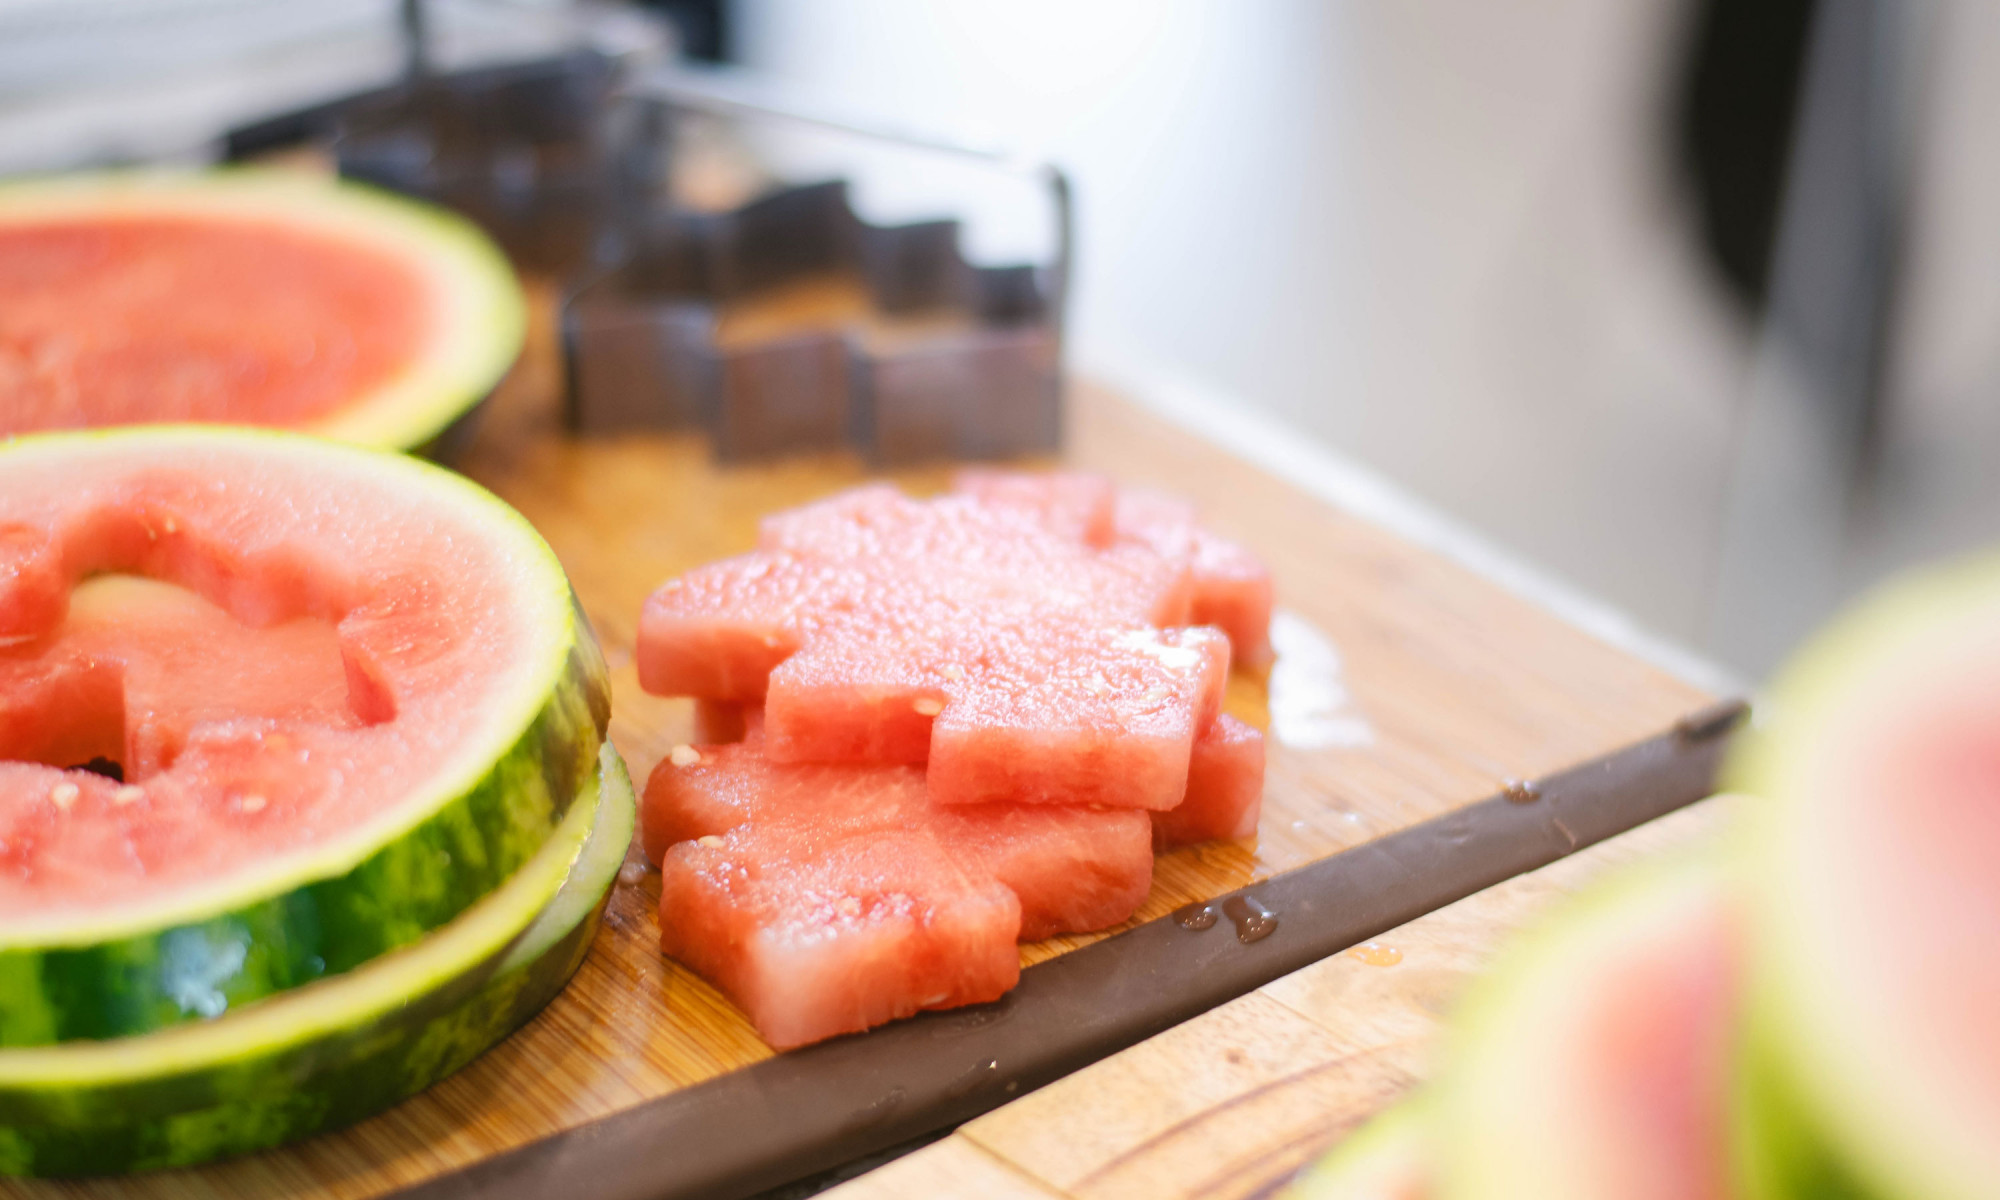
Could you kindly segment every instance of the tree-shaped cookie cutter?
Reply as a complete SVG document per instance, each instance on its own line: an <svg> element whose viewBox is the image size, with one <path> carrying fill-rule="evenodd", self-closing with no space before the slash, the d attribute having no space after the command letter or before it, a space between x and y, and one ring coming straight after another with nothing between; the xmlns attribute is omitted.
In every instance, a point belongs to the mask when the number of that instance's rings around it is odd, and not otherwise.
<svg viewBox="0 0 2000 1200"><path fill-rule="evenodd" d="M781 189L719 214L644 202L628 213L607 265L572 286L562 302L561 329L567 355L569 424L580 433L692 429L708 431L719 458L734 461L846 446L881 465L941 458L997 458L1054 450L1062 427L1062 330L1073 238L1070 187L1060 168L987 149L789 110L672 78L651 78L629 84L626 98L653 111L640 125L662 131L678 112L806 127L966 160L1046 189L1055 225L1055 255L1049 264L984 267L969 263L960 251L956 219L876 226L855 215L843 180ZM945 312L960 316L947 331L875 345L856 328L808 329L748 342L723 338L728 306L776 287L832 272L853 277L878 313Z"/></svg>

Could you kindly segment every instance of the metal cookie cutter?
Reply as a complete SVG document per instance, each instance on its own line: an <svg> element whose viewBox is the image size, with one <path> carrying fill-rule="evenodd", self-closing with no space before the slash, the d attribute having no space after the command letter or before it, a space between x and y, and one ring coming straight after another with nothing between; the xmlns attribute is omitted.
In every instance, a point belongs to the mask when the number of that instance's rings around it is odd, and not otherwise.
<svg viewBox="0 0 2000 1200"><path fill-rule="evenodd" d="M854 214L844 181L781 188L726 212L696 212L670 205L647 205L630 217L612 261L566 293L560 318L568 365L568 420L581 433L671 429L706 429L721 459L735 461L848 445L882 465L947 457L990 458L1053 450L1062 436L1062 309L1071 258L1071 205L1068 181L1059 169L983 149L866 128L743 100L675 81L636 81L627 93L669 121L675 110L807 126L969 160L1045 187L1055 221L1055 256L1050 264L979 267L962 257L956 219L876 226Z"/></svg>

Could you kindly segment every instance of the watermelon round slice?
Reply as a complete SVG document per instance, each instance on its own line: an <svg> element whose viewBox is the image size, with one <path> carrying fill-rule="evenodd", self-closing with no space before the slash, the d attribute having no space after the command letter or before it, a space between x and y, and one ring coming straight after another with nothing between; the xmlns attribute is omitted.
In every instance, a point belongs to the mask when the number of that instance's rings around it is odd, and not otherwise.
<svg viewBox="0 0 2000 1200"><path fill-rule="evenodd" d="M1922 574L1878 593L1818 637L1778 678L1760 724L1729 769L1734 785L1761 796L1746 837L1745 875L1754 886L1752 975L1741 1110L1745 1196L1815 1195L1953 1200L1995 1196L2000 1174L2000 769L2000 561L1991 557Z"/></svg>
<svg viewBox="0 0 2000 1200"><path fill-rule="evenodd" d="M1737 1012L1738 940L1734 902L1718 871L1704 864L1676 864L1604 884L1518 945L1467 995L1433 1098L1434 1194L1444 1200L1572 1200L1726 1200L1730 1195L1727 1125L1731 1053Z"/></svg>
<svg viewBox="0 0 2000 1200"><path fill-rule="evenodd" d="M409 449L428 444L488 393L516 358L523 341L525 303L510 269L496 248L470 224L445 212L350 184L278 172L230 171L199 174L105 174L0 185L0 435L50 429L187 421L284 427L374 446Z"/></svg>
<svg viewBox="0 0 2000 1200"><path fill-rule="evenodd" d="M1279 1193L1278 1200L1424 1200L1431 1196L1428 1127L1420 1105L1407 1102L1373 1118L1295 1180L1290 1187Z"/></svg>
<svg viewBox="0 0 2000 1200"><path fill-rule="evenodd" d="M177 428L31 436L0 446L0 1047L122 1036L216 1015L273 993L346 971L442 926L501 884L548 839L593 768L609 712L604 666L553 553L516 513L464 479L414 460L281 433Z"/></svg>
<svg viewBox="0 0 2000 1200"><path fill-rule="evenodd" d="M85 1175L190 1164L272 1146L355 1122L453 1073L529 1019L557 995L584 959L632 837L635 801L622 763L609 744L561 826L506 884L433 936L349 974L276 997L216 1021L108 1043L0 1050L0 1174Z"/></svg>

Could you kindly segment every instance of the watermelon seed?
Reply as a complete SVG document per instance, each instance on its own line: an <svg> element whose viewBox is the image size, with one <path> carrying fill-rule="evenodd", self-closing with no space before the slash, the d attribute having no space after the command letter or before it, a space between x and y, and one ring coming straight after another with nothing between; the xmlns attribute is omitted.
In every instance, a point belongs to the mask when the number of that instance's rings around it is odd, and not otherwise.
<svg viewBox="0 0 2000 1200"><path fill-rule="evenodd" d="M858 898L851 896L844 896L835 905L836 909L843 915L851 919L860 917L862 911L862 904Z"/></svg>
<svg viewBox="0 0 2000 1200"><path fill-rule="evenodd" d="M939 674L948 680L957 681L963 680L965 676L964 669L955 663L945 663L939 670Z"/></svg>
<svg viewBox="0 0 2000 1200"><path fill-rule="evenodd" d="M239 807L242 812L249 813L255 813L265 808L268 802L264 796L256 794L251 794L242 797L239 801Z"/></svg>
<svg viewBox="0 0 2000 1200"><path fill-rule="evenodd" d="M49 798L56 808L66 812L80 796L80 790L76 784L67 781L63 781L53 786L50 791Z"/></svg>
<svg viewBox="0 0 2000 1200"><path fill-rule="evenodd" d="M126 785L118 788L112 795L112 803L116 806L123 807L136 802L144 797L144 789L136 785Z"/></svg>
<svg viewBox="0 0 2000 1200"><path fill-rule="evenodd" d="M696 843L703 847L713 849L722 847L725 843L723 838L717 835L705 835L696 839Z"/></svg>
<svg viewBox="0 0 2000 1200"><path fill-rule="evenodd" d="M698 764L702 761L701 753L691 745L681 744L674 747L668 756L673 765L680 767L687 767Z"/></svg>
<svg viewBox="0 0 2000 1200"><path fill-rule="evenodd" d="M912 707L917 714L924 716L934 717L941 713L944 706L942 701L933 697L920 697L913 702Z"/></svg>

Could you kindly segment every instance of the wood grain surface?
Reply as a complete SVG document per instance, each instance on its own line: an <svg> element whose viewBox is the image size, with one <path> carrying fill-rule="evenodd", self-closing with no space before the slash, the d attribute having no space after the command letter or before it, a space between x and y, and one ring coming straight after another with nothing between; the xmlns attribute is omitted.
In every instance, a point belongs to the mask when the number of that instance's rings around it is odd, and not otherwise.
<svg viewBox="0 0 2000 1200"><path fill-rule="evenodd" d="M1359 948L1307 967L964 1125L949 1137L824 1194L828 1200L1251 1200L1272 1195L1306 1165L1428 1077L1439 1060L1439 1034L1458 994L1511 933L1572 890L1620 863L1683 851L1710 840L1732 800L1719 796L1441 909Z"/></svg>
<svg viewBox="0 0 2000 1200"><path fill-rule="evenodd" d="M1255 841L1190 847L1161 857L1142 920L1335 852L1659 732L1711 698L1454 565L1337 511L1107 392L1082 385L1072 388L1066 461L1134 483L1166 487L1196 500L1215 529L1246 542L1272 565L1280 605L1338 649L1339 673L1303 682L1334 691L1340 723L1331 745L1272 744L1263 820ZM569 990L530 1026L455 1078L365 1124L288 1149L206 1168L95 1182L0 1182L0 1194L24 1197L371 1197L745 1065L771 1054L727 1000L657 952L656 873L620 883L593 952ZM866 466L846 453L720 469L698 437L565 438L557 426L559 374L544 295L527 356L494 398L462 467L522 510L554 545L605 645L614 680L613 736L641 781L667 749L691 737L691 704L646 696L637 686L631 651L640 603L658 582L695 564L750 548L759 516L867 478ZM1292 1063L1348 1053L1326 1028L1261 993L1217 1014L1218 1022L1272 1018L1241 1050L1252 1058L1208 1064L1218 1089ZM1124 1177L1092 1159L1049 1158L1043 1187L1107 1189ZM1245 677L1231 681L1230 710L1267 726L1266 682ZM1353 1080L1336 1072L1298 1086L1349 1110L1375 1100L1375 1090L1336 1101ZM1357 992L1339 1020L1351 1025L1399 1019ZM913 491L943 487L950 471L938 467L894 476ZM1407 1082L1410 1063L1385 1058L1381 1095ZM1023 947L1024 961L1038 961L1086 938ZM965 1151L955 1140L902 1172ZM987 1137L1020 1118L995 1116ZM1166 1119L1148 1108L1128 1122Z"/></svg>

